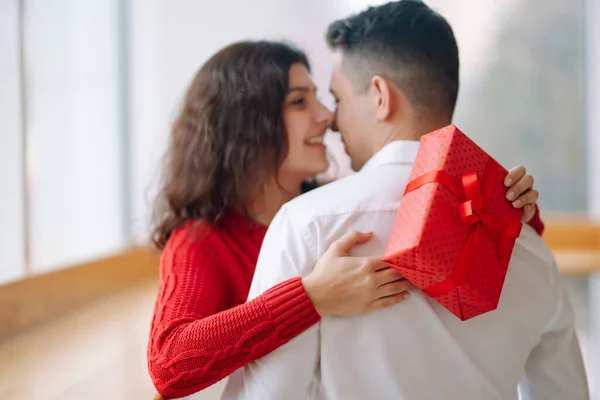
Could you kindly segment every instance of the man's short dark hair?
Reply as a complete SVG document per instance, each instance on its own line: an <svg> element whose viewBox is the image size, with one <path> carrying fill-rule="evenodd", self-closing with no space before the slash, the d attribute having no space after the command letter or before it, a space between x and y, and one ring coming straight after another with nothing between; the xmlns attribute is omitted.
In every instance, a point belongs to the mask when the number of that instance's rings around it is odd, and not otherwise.
<svg viewBox="0 0 600 400"><path fill-rule="evenodd" d="M361 13L334 22L328 27L327 41L332 50L341 50L343 54L342 68L350 77L357 92L362 93L367 90L374 75L379 75L396 85L404 92L413 106L437 114L441 113L451 118L456 104L459 82L459 60L457 44L452 29L446 19L419 0L402 0L375 7L371 7Z"/></svg>

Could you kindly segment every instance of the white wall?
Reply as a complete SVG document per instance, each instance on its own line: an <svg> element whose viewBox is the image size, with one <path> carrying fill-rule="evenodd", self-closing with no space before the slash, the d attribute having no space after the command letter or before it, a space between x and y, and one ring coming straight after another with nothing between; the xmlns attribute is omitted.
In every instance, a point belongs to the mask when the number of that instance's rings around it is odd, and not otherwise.
<svg viewBox="0 0 600 400"><path fill-rule="evenodd" d="M161 14L162 0L131 0L129 4L129 50L128 73L130 148L132 152L131 157L130 187L131 199L131 228L136 241L143 242L147 237L148 190L158 161L159 151L164 148L166 131L166 117L160 107L159 76L166 76L160 73L161 38L162 34Z"/></svg>
<svg viewBox="0 0 600 400"><path fill-rule="evenodd" d="M23 152L22 137L20 83L19 50L18 0L2 0L0 4L0 157L0 181L3 185L0 189L0 219L1 223L0 236L0 283L17 279L23 277L25 273L24 196Z"/></svg>

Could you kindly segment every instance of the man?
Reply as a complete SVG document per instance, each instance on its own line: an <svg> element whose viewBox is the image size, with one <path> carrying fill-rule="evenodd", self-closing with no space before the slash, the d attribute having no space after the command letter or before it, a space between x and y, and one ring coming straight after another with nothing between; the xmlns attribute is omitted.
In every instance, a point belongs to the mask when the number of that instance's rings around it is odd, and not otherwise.
<svg viewBox="0 0 600 400"><path fill-rule="evenodd" d="M234 375L228 383L224 398L268 400L323 399L356 400L415 399L516 399L518 383L525 398L571 400L588 399L586 378L574 329L573 313L565 294L552 254L532 228L525 225L515 246L498 309L464 322L418 290L412 291L410 298L393 307L357 317L343 318L324 317L319 324L285 345ZM341 134L357 174L315 190L288 203L273 220L263 244L250 294L253 298L273 285L293 276L306 276L331 242L350 229L375 232L375 238L356 252L362 255L382 254L391 231L422 135L450 124L457 97L459 68L458 49L452 30L444 18L419 1L404 0L369 9L355 16L331 24L326 37L335 54L331 90L337 102L335 127Z"/></svg>

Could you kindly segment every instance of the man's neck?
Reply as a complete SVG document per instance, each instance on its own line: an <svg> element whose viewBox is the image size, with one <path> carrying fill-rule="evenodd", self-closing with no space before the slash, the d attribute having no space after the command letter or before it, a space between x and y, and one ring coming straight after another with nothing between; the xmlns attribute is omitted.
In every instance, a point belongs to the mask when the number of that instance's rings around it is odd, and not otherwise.
<svg viewBox="0 0 600 400"><path fill-rule="evenodd" d="M391 142L400 141L419 141L422 136L426 134L442 128L450 124L450 121L418 120L420 121L409 123L401 123L391 124L391 128L388 135L384 139L379 147L381 149Z"/></svg>

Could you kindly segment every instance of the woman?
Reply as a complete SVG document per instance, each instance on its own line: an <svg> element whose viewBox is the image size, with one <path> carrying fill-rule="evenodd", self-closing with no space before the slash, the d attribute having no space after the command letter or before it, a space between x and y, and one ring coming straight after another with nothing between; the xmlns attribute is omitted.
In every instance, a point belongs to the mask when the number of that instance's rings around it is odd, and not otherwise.
<svg viewBox="0 0 600 400"><path fill-rule="evenodd" d="M324 315L354 315L398 303L407 295L410 284L375 258L346 257L351 247L369 240L369 234L352 232L332 245L308 277L291 279L274 287L256 299L245 303L261 244L269 223L283 203L300 194L302 182L328 168L322 138L333 119L332 113L317 100L313 86L297 85L309 79L310 65L302 52L281 43L261 42L245 42L232 45L215 54L197 73L188 90L180 113L174 124L167 153L164 181L159 198L153 240L162 253L160 286L148 345L148 364L151 377L160 394L168 398L187 396L211 385L248 363L279 347L317 322ZM518 195L530 188L520 189L531 177L517 170L511 177ZM535 202L536 192L527 191L521 201L530 205Z"/></svg>

